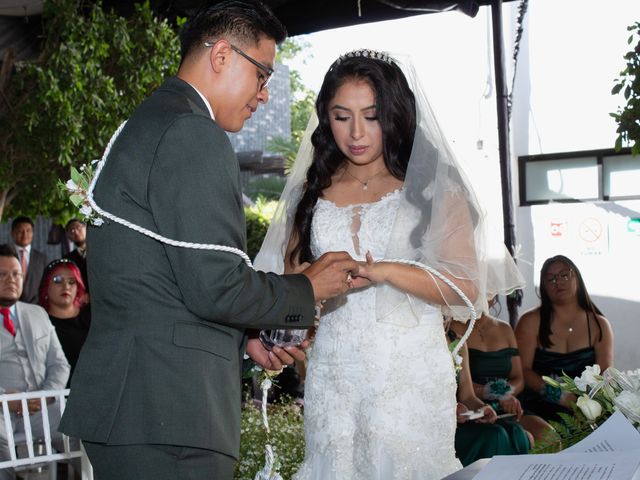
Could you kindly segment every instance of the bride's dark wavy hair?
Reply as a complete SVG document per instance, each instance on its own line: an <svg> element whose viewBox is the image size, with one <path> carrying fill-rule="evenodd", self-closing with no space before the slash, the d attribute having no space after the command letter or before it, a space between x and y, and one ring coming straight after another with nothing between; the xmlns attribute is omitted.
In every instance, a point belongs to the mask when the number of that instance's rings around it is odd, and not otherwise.
<svg viewBox="0 0 640 480"><path fill-rule="evenodd" d="M307 173L303 195L296 210L292 232L298 242L292 250L289 259L290 263L301 262L309 262L313 260L310 246L311 230L314 208L323 191L331 185L331 178L345 161L345 157L338 147L331 131L329 116L329 106L337 91L344 84L351 81L364 81L371 87L375 95L376 113L382 132L383 156L386 167L395 178L404 180L413 144L416 126L416 115L415 98L401 69L394 62L357 55L350 57L341 57L330 68L325 77L316 102L316 108L319 124L310 138L314 149L312 163Z"/></svg>

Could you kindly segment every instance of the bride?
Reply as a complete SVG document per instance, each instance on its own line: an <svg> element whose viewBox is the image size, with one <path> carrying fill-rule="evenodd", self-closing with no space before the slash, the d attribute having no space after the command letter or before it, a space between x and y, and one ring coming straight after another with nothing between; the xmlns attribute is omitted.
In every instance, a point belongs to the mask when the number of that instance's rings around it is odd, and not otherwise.
<svg viewBox="0 0 640 480"><path fill-rule="evenodd" d="M436 269L479 306L494 287L486 284L486 260L483 231L483 216L477 202L442 135L411 67L381 52L358 50L339 57L328 70L316 101L317 116L312 119L255 266L261 270L295 272L327 251L345 250L362 263L358 277L345 279L355 287L346 294L324 304L310 357L305 386L305 459L294 479L339 480L439 479L461 468L453 447L456 424L456 381L454 364L444 335L442 313L455 314L462 304L460 297L447 283L415 266L386 260L415 260Z"/></svg>

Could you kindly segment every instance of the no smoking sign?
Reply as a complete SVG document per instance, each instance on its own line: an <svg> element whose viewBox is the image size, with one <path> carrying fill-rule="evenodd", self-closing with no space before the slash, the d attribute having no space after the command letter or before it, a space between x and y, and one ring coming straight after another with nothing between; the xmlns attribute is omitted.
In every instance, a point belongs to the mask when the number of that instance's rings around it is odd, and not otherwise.
<svg viewBox="0 0 640 480"><path fill-rule="evenodd" d="M602 237L603 227L600 221L595 218L587 218L582 220L579 226L579 234L580 238L586 242L592 243L598 241Z"/></svg>

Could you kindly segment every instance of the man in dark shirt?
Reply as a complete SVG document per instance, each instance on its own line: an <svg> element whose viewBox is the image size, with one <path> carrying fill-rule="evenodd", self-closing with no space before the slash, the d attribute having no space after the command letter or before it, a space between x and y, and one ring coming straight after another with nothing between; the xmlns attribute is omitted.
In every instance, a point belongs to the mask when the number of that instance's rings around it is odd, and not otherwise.
<svg viewBox="0 0 640 480"><path fill-rule="evenodd" d="M82 221L76 218L73 218L68 221L65 227L66 238L75 245L75 249L64 255L64 257L73 261L79 268L85 287L87 293L89 292L89 288L87 272L86 255L86 224Z"/></svg>

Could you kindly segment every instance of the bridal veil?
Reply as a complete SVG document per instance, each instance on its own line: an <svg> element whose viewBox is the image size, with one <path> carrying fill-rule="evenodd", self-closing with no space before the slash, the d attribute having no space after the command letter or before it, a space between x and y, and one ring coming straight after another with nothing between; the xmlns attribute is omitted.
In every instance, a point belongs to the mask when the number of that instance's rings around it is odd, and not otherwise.
<svg viewBox="0 0 640 480"><path fill-rule="evenodd" d="M396 217L385 256L386 260L399 259L415 261L436 269L455 283L461 280L473 282L477 295L473 303L478 313L488 310L487 300L498 294L506 294L524 286L524 281L513 260L504 245L487 245L487 218L468 180L444 137L409 58L397 55L391 56L368 50L360 50L341 56L330 68L338 68L345 58L362 57L394 63L402 70L415 97L416 115L416 127L413 144ZM277 207L261 249L253 264L259 270L283 273L284 256L292 229L293 218L304 189L307 171L314 157L311 135L319 123L315 112L311 117L293 167ZM426 303L387 284L377 284L376 289L376 313L378 321L387 322L409 327L419 323ZM441 289L444 298L443 313L461 321L469 317L468 309L455 293L444 285Z"/></svg>

